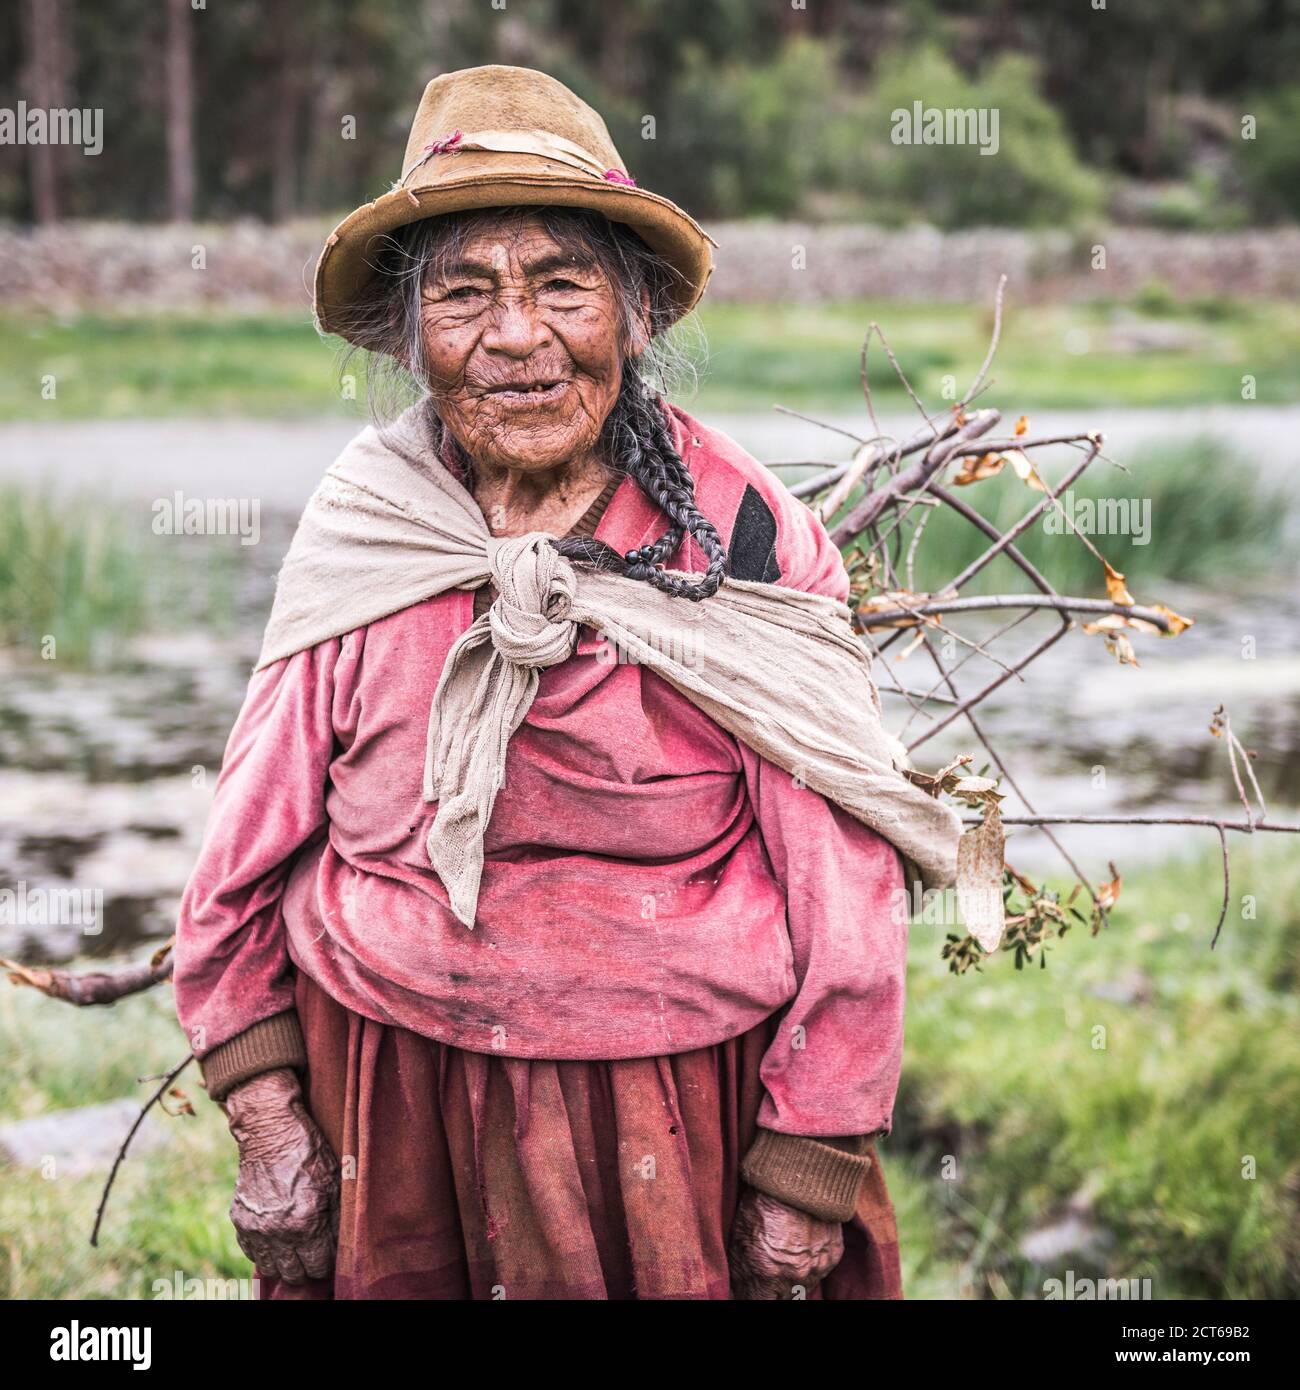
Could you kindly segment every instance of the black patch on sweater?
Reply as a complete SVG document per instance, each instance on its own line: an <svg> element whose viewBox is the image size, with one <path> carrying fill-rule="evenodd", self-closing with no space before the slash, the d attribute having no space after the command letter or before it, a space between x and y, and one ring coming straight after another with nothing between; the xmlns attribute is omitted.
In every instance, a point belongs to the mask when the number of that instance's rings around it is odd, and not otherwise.
<svg viewBox="0 0 1300 1390"><path fill-rule="evenodd" d="M736 579L773 583L780 578L781 573L776 556L777 523L771 509L752 485L747 485L735 519L728 554L730 576Z"/></svg>

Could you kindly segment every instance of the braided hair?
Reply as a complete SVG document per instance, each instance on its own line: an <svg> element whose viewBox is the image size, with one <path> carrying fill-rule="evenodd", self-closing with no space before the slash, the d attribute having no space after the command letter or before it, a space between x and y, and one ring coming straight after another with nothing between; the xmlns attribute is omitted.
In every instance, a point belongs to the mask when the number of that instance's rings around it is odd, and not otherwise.
<svg viewBox="0 0 1300 1390"><path fill-rule="evenodd" d="M661 397L649 388L638 374L625 369L619 395L605 425L606 455L614 472L631 477L645 496L669 518L669 528L655 541L621 556L602 542L576 537L555 542L561 554L576 561L590 563L648 583L672 596L698 601L716 594L727 569L727 554L715 526L697 509L693 478L673 444ZM694 538L707 559L706 572L697 580L665 572L664 566L678 552L687 534Z"/></svg>
<svg viewBox="0 0 1300 1390"><path fill-rule="evenodd" d="M698 601L716 594L727 571L727 555L716 527L698 510L693 478L673 443L660 384L691 367L677 339L667 333L674 314L668 291L679 273L630 228L589 210L541 207L482 210L427 219L404 227L382 240L373 264L376 274L347 326L354 348L373 353L367 372L368 394L377 423L387 412L379 402L386 388L399 397L413 385L422 399L431 442L461 481L472 481L473 462L436 413L429 385L421 315L423 287L441 266L459 255L465 241L489 225L528 216L540 218L549 236L563 246L572 246L600 264L616 294L623 342L628 345L644 315L643 297L649 295L650 341L637 357L624 348L620 391L601 432L601 447L607 466L617 475L631 477L646 498L666 515L669 525L656 541L622 555L593 538L571 537L552 542L564 557L650 584L668 595ZM665 571L689 535L705 556L706 568L697 578Z"/></svg>

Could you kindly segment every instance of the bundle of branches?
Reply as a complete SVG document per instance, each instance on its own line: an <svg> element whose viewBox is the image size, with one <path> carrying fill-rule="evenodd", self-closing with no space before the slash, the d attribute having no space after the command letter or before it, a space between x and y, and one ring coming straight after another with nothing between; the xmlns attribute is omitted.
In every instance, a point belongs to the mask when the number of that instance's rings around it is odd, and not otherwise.
<svg viewBox="0 0 1300 1390"><path fill-rule="evenodd" d="M1118 572L1077 525L1060 499L1095 461L1103 458L1104 436L1096 430L1034 437L1023 414L1008 428L998 410L973 404L984 393L1001 334L1005 275L998 284L990 346L971 386L960 400L933 413L918 398L878 323L870 324L860 355L860 376L872 433L862 438L822 421L810 421L852 438L857 446L849 462L832 466L800 460L779 464L817 469L790 489L810 504L846 556L855 622L874 654L878 687L910 706L900 739L907 756L961 720L995 777L970 774L974 753L964 753L934 775L908 770L911 780L973 813L959 846L956 898L966 935L950 934L943 953L958 974L1002 946L1022 966L1076 920L1100 931L1120 891L1120 875L1111 861L1109 881L1094 886L1052 828L1064 825L1198 825L1217 830L1223 855L1224 897L1210 946L1217 943L1230 900L1227 831L1299 833L1300 827L1269 823L1262 793L1222 705L1214 712L1209 731L1225 741L1244 820L1196 816L1098 816L1037 813L976 712L980 704L1042 657L1077 624L1085 634L1099 635L1118 662L1137 664L1129 632L1175 637L1194 623L1162 603L1138 605ZM1097 562L1107 598L1062 595L1015 543L1052 508L1061 534L1086 548ZM988 546L975 558L931 592L916 592L914 576L927 525L939 509L948 509L982 534ZM1051 840L1075 880L1068 897L1036 885L1005 862L1005 825L1034 826ZM905 439L884 435L876 416L867 366L873 337L920 416L919 426ZM958 491L1010 472L1026 487L1026 510L1014 524L1002 530L967 502ZM1032 592L965 594L974 579L996 562L1017 567ZM1006 638L1032 615L1046 611L1058 621L1030 648L1008 655ZM894 673L900 658L923 654L934 670L923 688L906 688ZM1057 482L1047 483L1040 450L1069 449L1075 457ZM954 677L976 656L997 672L968 693ZM959 628L972 614L1006 613L1008 621L979 637ZM1024 812L1004 816L1001 805L1010 793ZM906 737L918 720L926 721L920 733Z"/></svg>
<svg viewBox="0 0 1300 1390"><path fill-rule="evenodd" d="M898 740L908 756L961 720L996 777L971 774L975 753L963 753L933 775L910 768L906 775L937 797L949 797L968 811L969 826L959 844L956 904L966 930L948 935L943 955L959 974L1000 948L1013 954L1018 967L1033 959L1045 960L1044 946L1078 921L1100 931L1120 891L1120 875L1111 862L1109 880L1096 886L1086 877L1053 829L1068 824L1200 825L1217 830L1223 854L1225 898L1211 946L1223 927L1229 900L1228 831L1300 833L1300 826L1271 824L1247 754L1222 707L1215 711L1210 731L1225 741L1244 820L1190 816L1099 816L1039 813L1031 804L976 713L981 703L1043 656L1078 623L1085 634L1099 635L1119 662L1135 661L1129 631L1175 637L1193 623L1163 604L1138 605L1127 590L1124 576L1109 564L1062 507L1060 497L1103 453L1103 435L1094 431L1035 438L1023 416L1007 429L998 410L973 404L983 393L1001 332L1005 276L997 289L992 337L984 361L964 398L930 413L915 394L878 324L871 323L861 353L861 379L872 435L858 438L852 459L839 465L789 461L816 470L790 490L810 503L846 556L855 622L875 655L879 689L911 707ZM34 969L0 959L11 981L78 1005L108 1004L171 977L171 941L148 964L115 974ZM1017 549L1016 540L1052 507L1060 513L1063 531L1091 551L1105 580L1106 599L1064 595ZM912 580L928 522L939 508L949 508L989 542L981 554L933 592L917 592ZM1050 838L1076 881L1068 895L1035 884L1005 862L1004 826L1033 826ZM909 438L885 437L876 418L866 364L872 338L876 339L919 413L921 422ZM1027 509L1018 522L1001 531L958 493L1009 469L1026 486ZM113 1177L141 1120L155 1102L177 1115L190 1109L174 1080L191 1059L188 1055L160 1081L118 1154L95 1221L94 1244ZM995 561L1016 566L1033 592L965 595L962 590ZM885 655L898 644L930 661L935 676L923 689L902 686ZM1006 637L1031 615L1045 610L1057 619L1050 632L1025 651L1003 658ZM1037 459L1047 447L1066 447L1077 456L1058 482L1049 485ZM958 630L959 621L993 611L1010 615L1004 624L982 637ZM967 694L956 676L977 655L997 673ZM1004 816L1001 805L1014 794L1024 812ZM920 717L928 722L909 741L907 733ZM944 647L963 651L955 661L944 656Z"/></svg>

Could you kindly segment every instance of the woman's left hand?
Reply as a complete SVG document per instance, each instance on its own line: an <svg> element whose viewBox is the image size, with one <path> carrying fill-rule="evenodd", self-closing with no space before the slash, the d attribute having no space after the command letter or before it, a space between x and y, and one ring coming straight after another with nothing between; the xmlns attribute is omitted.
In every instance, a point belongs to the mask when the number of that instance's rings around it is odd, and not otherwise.
<svg viewBox="0 0 1300 1390"><path fill-rule="evenodd" d="M838 1265L844 1251L841 1223L822 1220L756 1190L744 1188L734 1222L729 1259L733 1300L791 1300L808 1295Z"/></svg>

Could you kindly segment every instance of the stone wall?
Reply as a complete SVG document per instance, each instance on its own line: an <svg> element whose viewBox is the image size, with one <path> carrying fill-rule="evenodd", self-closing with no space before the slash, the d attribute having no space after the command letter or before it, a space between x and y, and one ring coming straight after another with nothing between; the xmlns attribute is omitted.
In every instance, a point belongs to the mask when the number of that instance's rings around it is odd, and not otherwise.
<svg viewBox="0 0 1300 1390"><path fill-rule="evenodd" d="M1151 284L1165 285L1180 300L1214 295L1265 299L1300 297L1300 228L1209 234L1117 227L1093 236L992 228L946 234L925 226L896 230L856 226L737 222L712 224L709 229L720 244L710 295L715 300L792 300L812 302L858 297L975 301L988 299L1000 271L1008 272L1012 294L1021 300L1128 298ZM71 313L79 309L180 310L216 305L231 309L308 308L312 269L327 226L306 221L273 227L251 222L204 226L78 223L37 230L0 226L0 305ZM1105 246L1106 269L1091 269L1094 243Z"/></svg>

